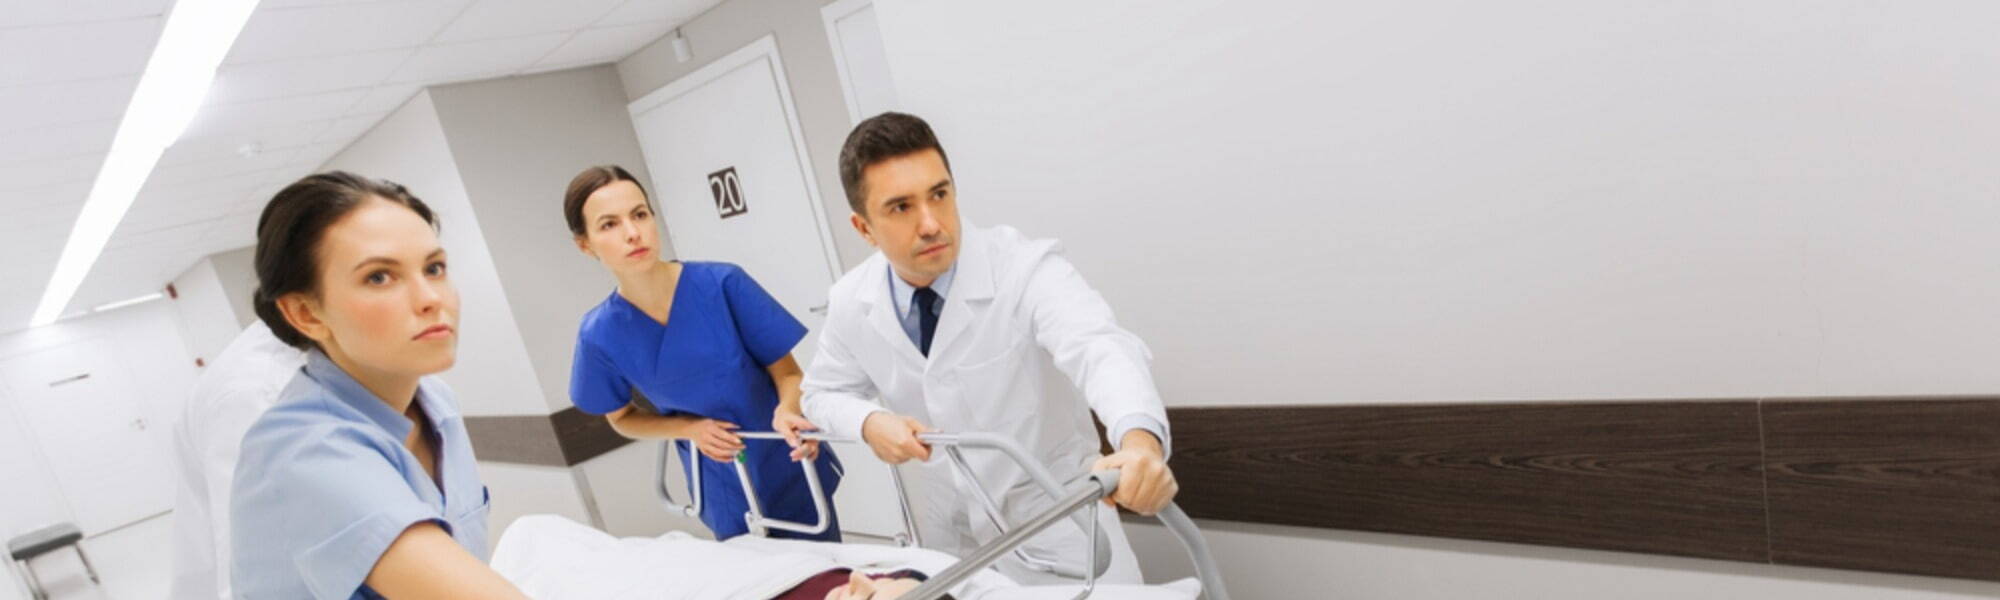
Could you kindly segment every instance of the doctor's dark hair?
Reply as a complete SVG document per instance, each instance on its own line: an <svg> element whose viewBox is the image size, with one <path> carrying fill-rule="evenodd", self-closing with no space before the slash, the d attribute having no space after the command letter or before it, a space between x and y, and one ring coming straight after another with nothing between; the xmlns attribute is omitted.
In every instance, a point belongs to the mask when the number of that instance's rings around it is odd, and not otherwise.
<svg viewBox="0 0 2000 600"><path fill-rule="evenodd" d="M913 115L897 112L886 112L860 122L850 133L839 155L839 173L850 207L855 214L866 217L865 207L866 193L862 173L868 166L924 150L935 150L939 155L947 171L951 169L948 157L930 126L922 119Z"/></svg>
<svg viewBox="0 0 2000 600"><path fill-rule="evenodd" d="M572 179L565 191L563 209L567 224L573 235L581 237L586 235L583 210L589 196L603 187L619 181L628 181L633 183L647 199L647 206L651 207L650 197L642 184L630 172L618 165L600 165L586 168Z"/></svg>
<svg viewBox="0 0 2000 600"><path fill-rule="evenodd" d="M372 197L408 207L436 230L437 222L432 210L400 184L340 171L332 171L306 176L279 191L265 206L257 225L257 240L253 263L259 283L252 299L254 312L279 340L302 350L314 348L316 344L288 322L277 306L277 299L292 293L317 294L319 275L319 245L330 227Z"/></svg>

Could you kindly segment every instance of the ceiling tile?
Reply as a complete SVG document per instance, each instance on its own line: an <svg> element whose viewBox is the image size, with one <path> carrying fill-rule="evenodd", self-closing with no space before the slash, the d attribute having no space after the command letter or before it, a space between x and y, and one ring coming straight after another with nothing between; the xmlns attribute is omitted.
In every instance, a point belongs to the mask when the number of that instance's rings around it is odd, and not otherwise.
<svg viewBox="0 0 2000 600"><path fill-rule="evenodd" d="M268 176L269 171L290 165L290 161L295 152L288 151L264 152L248 158L237 156L227 158L174 165L164 165L156 168L146 182L139 201L144 202L149 191L198 185L211 190L218 181L249 174L258 174L258 180Z"/></svg>
<svg viewBox="0 0 2000 600"><path fill-rule="evenodd" d="M138 80L138 76L117 76L106 78L9 87L0 87L0 133L40 127L121 118L130 101Z"/></svg>
<svg viewBox="0 0 2000 600"><path fill-rule="evenodd" d="M182 136L190 138L209 137L293 123L331 120L343 114L368 92L360 88L236 104L211 104L204 106Z"/></svg>
<svg viewBox="0 0 2000 600"><path fill-rule="evenodd" d="M133 19L66 25L0 30L0 57L9 57L0 61L0 82L11 86L135 75L143 71L162 27L161 18L139 18ZM62 57L62 60L22 60L21 57Z"/></svg>
<svg viewBox="0 0 2000 600"><path fill-rule="evenodd" d="M370 89L365 97L349 109L349 114L360 114L388 112L399 108L421 90L421 86L416 84L390 84L376 86Z"/></svg>
<svg viewBox="0 0 2000 600"><path fill-rule="evenodd" d="M537 65L588 64L602 62L612 62L629 55L672 31L673 22L655 22L588 29L580 32L556 50L543 58Z"/></svg>
<svg viewBox="0 0 2000 600"><path fill-rule="evenodd" d="M108 152L117 129L118 120L112 119L75 124L43 127L6 133L6 143L0 145L0 164L21 161L53 159Z"/></svg>
<svg viewBox="0 0 2000 600"><path fill-rule="evenodd" d="M254 147L257 154L270 153L282 153L310 143L331 124L330 120L309 122L287 123L202 137L184 137L168 150L161 160L161 165L177 165L227 159L233 157L241 158L246 147Z"/></svg>
<svg viewBox="0 0 2000 600"><path fill-rule="evenodd" d="M58 158L0 163L0 192L24 190L36 190L54 185L68 183L81 183L86 189L101 167L106 155L102 152Z"/></svg>
<svg viewBox="0 0 2000 600"><path fill-rule="evenodd" d="M363 114L355 114L335 119L328 128L315 139L315 144L336 144L344 146L368 131L388 115L388 111Z"/></svg>
<svg viewBox="0 0 2000 600"><path fill-rule="evenodd" d="M425 45L470 4L472 0L410 0L399 2L355 3L286 8L265 6L255 12L230 51L226 64L249 63L332 55Z"/></svg>
<svg viewBox="0 0 2000 600"><path fill-rule="evenodd" d="M138 17L160 17L165 15L171 0L0 0L0 28L12 28L128 19Z"/></svg>
<svg viewBox="0 0 2000 600"><path fill-rule="evenodd" d="M546 0L481 0L470 7L433 40L441 44L510 37L553 32L568 32L582 29L596 22L624 0L568 0L559 2Z"/></svg>
<svg viewBox="0 0 2000 600"><path fill-rule="evenodd" d="M616 25L658 21L667 21L677 24L685 23L716 5L722 0L631 0L619 6L594 24L600 26Z"/></svg>
<svg viewBox="0 0 2000 600"><path fill-rule="evenodd" d="M434 84L491 77L515 73L532 65L568 38L569 33L550 33L520 37L427 47L421 49L388 80L396 82L418 82Z"/></svg>
<svg viewBox="0 0 2000 600"><path fill-rule="evenodd" d="M395 49L325 57L222 66L209 92L209 102L215 104L237 103L339 90L368 88L382 82L385 77L396 69L414 51L410 49Z"/></svg>
<svg viewBox="0 0 2000 600"><path fill-rule="evenodd" d="M0 222L6 222L14 217L29 211L45 211L51 206L80 206L87 196L92 182L84 181L47 186L30 190L0 191Z"/></svg>

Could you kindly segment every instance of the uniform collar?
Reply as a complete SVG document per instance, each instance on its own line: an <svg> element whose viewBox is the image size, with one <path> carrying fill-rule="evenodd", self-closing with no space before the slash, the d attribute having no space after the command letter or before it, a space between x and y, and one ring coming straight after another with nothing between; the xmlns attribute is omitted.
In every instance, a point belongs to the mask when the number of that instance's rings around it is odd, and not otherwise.
<svg viewBox="0 0 2000 600"><path fill-rule="evenodd" d="M304 371L307 376L328 390L335 399L366 416L369 420L398 439L407 439L415 424L403 414L398 412L342 369L320 350L316 348L308 352ZM443 401L442 392L430 377L426 377L420 380L415 399L423 408L423 413L431 423L433 431L444 432L443 423L459 416L449 402Z"/></svg>

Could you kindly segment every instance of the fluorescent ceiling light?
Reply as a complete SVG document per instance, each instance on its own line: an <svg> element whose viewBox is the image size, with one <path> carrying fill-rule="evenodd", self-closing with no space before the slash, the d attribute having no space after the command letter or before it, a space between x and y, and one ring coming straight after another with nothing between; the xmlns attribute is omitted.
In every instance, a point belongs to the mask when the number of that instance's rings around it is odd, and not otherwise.
<svg viewBox="0 0 2000 600"><path fill-rule="evenodd" d="M160 292L155 292L149 294L125 300L105 304L92 308L90 312L102 312L130 306L152 301L165 297L164 293Z"/></svg>
<svg viewBox="0 0 2000 600"><path fill-rule="evenodd" d="M196 115L220 64L259 0L178 0L174 6L119 127L109 153L96 178L30 324L37 327L54 322L75 293L167 147L177 139Z"/></svg>

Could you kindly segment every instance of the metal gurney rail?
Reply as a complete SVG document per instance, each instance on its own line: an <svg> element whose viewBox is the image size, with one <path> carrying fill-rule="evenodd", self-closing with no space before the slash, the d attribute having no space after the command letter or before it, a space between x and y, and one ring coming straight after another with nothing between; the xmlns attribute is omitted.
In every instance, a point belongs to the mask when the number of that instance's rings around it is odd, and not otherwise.
<svg viewBox="0 0 2000 600"><path fill-rule="evenodd" d="M1065 576L1086 579L1080 599L1092 593L1096 576L1110 564L1109 555L1103 551L1105 536L1097 527L1098 502L1117 488L1118 471L1092 473L1064 487L1017 443L993 433L920 433L919 439L935 448L942 448L954 467L960 471L1001 536L975 550L904 597L916 600L933 600L1012 551L1032 565L1042 562L1018 553L1018 548L1034 535L1067 517L1091 535L1091 566L1072 570L1061 565L1041 564ZM960 451L964 448L998 451L1009 457L1056 504L1010 529L992 497L982 488ZM763 536L771 528L816 535L827 529L831 514L812 459L800 461L818 517L812 525L764 517L741 453L733 463L749 509L744 518L751 531ZM1219 571L1196 525L1177 505L1169 504L1156 517L1182 543L1195 567L1204 599L1229 600ZM691 503L675 502L665 474L672 464L671 449L676 443L687 443L687 456L701 457L689 440L670 440L662 442L656 472L656 490L669 510L696 518L701 513L701 469L694 465L688 469ZM898 544L922 546L900 471L890 468L906 533L896 537ZM801 437L812 441L861 443L859 439L834 437L818 433L801 433ZM736 432L743 439L784 439L777 432ZM1091 508L1089 516L1082 513L1081 508Z"/></svg>

